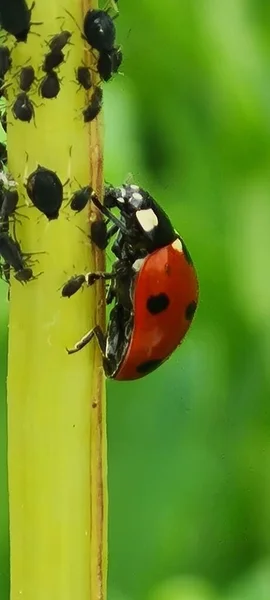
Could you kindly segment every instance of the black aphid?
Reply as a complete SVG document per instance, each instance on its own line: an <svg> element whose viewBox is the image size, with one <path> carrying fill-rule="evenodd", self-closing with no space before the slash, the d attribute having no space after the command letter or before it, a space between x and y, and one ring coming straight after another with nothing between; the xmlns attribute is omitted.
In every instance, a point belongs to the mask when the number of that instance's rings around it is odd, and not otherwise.
<svg viewBox="0 0 270 600"><path fill-rule="evenodd" d="M57 174L54 172L46 168L39 165L35 171L29 175L26 185L27 194L36 208L44 214L50 220L57 219L59 215L59 211L63 201L63 186Z"/></svg>
<svg viewBox="0 0 270 600"><path fill-rule="evenodd" d="M89 186L86 186L74 192L71 198L70 203L70 207L73 211L78 212L82 211L90 200L93 193L93 189Z"/></svg>
<svg viewBox="0 0 270 600"><path fill-rule="evenodd" d="M83 111L83 115L84 121L85 123L90 122L96 118L96 117L99 113L102 107L103 93L103 92L102 88L97 86L98 87L95 87L89 104Z"/></svg>
<svg viewBox="0 0 270 600"><path fill-rule="evenodd" d="M69 41L70 37L71 37L72 33L66 30L65 30L61 32L60 33L53 36L49 43L49 46L52 52L55 53L60 52Z"/></svg>
<svg viewBox="0 0 270 600"><path fill-rule="evenodd" d="M82 286L85 282L85 276L83 275L74 275L65 283L62 289L62 297L70 297L78 291Z"/></svg>
<svg viewBox="0 0 270 600"><path fill-rule="evenodd" d="M8 0L7 2L1 3L6 6L0 7L0 11L1 23L2 27L16 38L17 42L26 42L30 29L31 25L36 25L43 24L39 22L35 23L31 22L31 17L32 11L35 5L34 1L29 9L25 0Z"/></svg>
<svg viewBox="0 0 270 600"><path fill-rule="evenodd" d="M34 277L32 268L30 267L23 267L23 268L17 271L14 276L20 283L26 283L31 280L37 278L35 277Z"/></svg>
<svg viewBox="0 0 270 600"><path fill-rule="evenodd" d="M90 71L88 67L84 66L79 66L76 71L76 78L78 82L85 90L89 90L92 86L92 80Z"/></svg>
<svg viewBox="0 0 270 600"><path fill-rule="evenodd" d="M105 11L96 9L91 9L87 11L84 20L83 29L85 38L91 47L100 51L108 51L112 49L114 45L116 33L115 26L111 17Z"/></svg>
<svg viewBox="0 0 270 600"><path fill-rule="evenodd" d="M10 284L10 265L7 263L1 264L0 262L0 278L6 281L6 283Z"/></svg>
<svg viewBox="0 0 270 600"><path fill-rule="evenodd" d="M30 122L31 120L34 116L34 110L33 105L31 101L25 92L22 92L18 94L16 99L12 107L12 112L15 118L20 120L24 122Z"/></svg>
<svg viewBox="0 0 270 600"><path fill-rule="evenodd" d="M12 62L10 49L6 46L0 46L0 78L3 79L6 74L11 67L12 66Z"/></svg>
<svg viewBox="0 0 270 600"><path fill-rule="evenodd" d="M3 196L2 205L0 211L0 222L3 221L7 220L15 211L17 207L19 196L17 190L11 190L3 188ZM1 227L1 222L0 225Z"/></svg>
<svg viewBox="0 0 270 600"><path fill-rule="evenodd" d="M42 70L47 73L51 72L54 68L56 68L63 62L65 57L63 52L60 50L56 50L58 51L52 51L46 54L44 58L44 61L42 65Z"/></svg>
<svg viewBox="0 0 270 600"><path fill-rule="evenodd" d="M39 91L40 95L44 98L51 99L57 97L58 94L60 90L60 81L57 75L54 71L51 71L43 78L39 87Z"/></svg>
<svg viewBox="0 0 270 600"><path fill-rule="evenodd" d="M109 51L104 51L100 53L97 63L97 69L100 76L102 80L106 82L110 80L113 74L117 73L122 62L123 58L122 51L120 47L116 47Z"/></svg>
<svg viewBox="0 0 270 600"><path fill-rule="evenodd" d="M31 66L26 66L21 69L19 79L19 86L22 91L27 92L29 91L35 79L35 72L33 67Z"/></svg>
<svg viewBox="0 0 270 600"><path fill-rule="evenodd" d="M2 113L0 119L1 125L4 131L6 132L7 130L7 115L6 111Z"/></svg>
<svg viewBox="0 0 270 600"><path fill-rule="evenodd" d="M8 233L0 231L0 254L6 263L7 263L17 272L24 268L24 262L23 257L19 243L14 240Z"/></svg>
<svg viewBox="0 0 270 600"><path fill-rule="evenodd" d="M104 250L107 246L107 227L105 221L100 219L95 221L91 224L90 235L90 237L92 241L100 250Z"/></svg>
<svg viewBox="0 0 270 600"><path fill-rule="evenodd" d="M5 163L7 162L7 149L6 145L2 142L0 142L0 162Z"/></svg>

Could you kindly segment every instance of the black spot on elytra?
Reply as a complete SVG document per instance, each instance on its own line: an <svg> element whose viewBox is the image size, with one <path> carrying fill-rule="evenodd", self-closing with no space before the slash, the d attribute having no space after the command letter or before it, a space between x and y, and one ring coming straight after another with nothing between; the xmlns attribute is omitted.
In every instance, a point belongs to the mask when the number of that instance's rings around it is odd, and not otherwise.
<svg viewBox="0 0 270 600"><path fill-rule="evenodd" d="M197 303L194 301L192 301L187 307L185 313L186 320L191 321L193 318L197 307Z"/></svg>
<svg viewBox="0 0 270 600"><path fill-rule="evenodd" d="M182 238L179 238L181 242L184 256L185 256L186 260L189 263L187 264L193 265L193 261L189 252Z"/></svg>
<svg viewBox="0 0 270 600"><path fill-rule="evenodd" d="M166 293L161 293L159 294L154 296L150 296L147 301L147 308L149 312L153 315L159 314L161 312L165 310L168 306L170 302L169 298Z"/></svg>
<svg viewBox="0 0 270 600"><path fill-rule="evenodd" d="M137 372L145 375L150 373L160 366L162 364L163 360L164 359L153 359L140 364L136 367Z"/></svg>

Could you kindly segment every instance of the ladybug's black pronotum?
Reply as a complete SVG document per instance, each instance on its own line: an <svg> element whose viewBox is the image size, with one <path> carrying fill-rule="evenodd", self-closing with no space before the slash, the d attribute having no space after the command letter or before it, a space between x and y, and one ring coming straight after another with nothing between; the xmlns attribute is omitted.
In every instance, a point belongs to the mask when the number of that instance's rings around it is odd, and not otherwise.
<svg viewBox="0 0 270 600"><path fill-rule="evenodd" d="M32 103L28 96L25 92L20 92L17 96L15 101L12 107L12 112L15 118L20 120L24 122L30 122L34 115L34 108Z"/></svg>
<svg viewBox="0 0 270 600"><path fill-rule="evenodd" d="M90 122L95 119L97 115L98 115L102 107L103 93L103 92L102 88L97 86L98 87L95 87L89 103L87 107L83 110L83 118L85 123Z"/></svg>
<svg viewBox="0 0 270 600"><path fill-rule="evenodd" d="M116 34L115 26L113 20L105 11L96 9L91 9L87 11L84 20L83 29L85 38L91 47L99 51L109 51L113 48Z"/></svg>
<svg viewBox="0 0 270 600"><path fill-rule="evenodd" d="M55 71L51 71L46 74L46 75L42 80L39 87L39 92L42 97L47 99L51 99L56 98L60 91L60 81Z"/></svg>
<svg viewBox="0 0 270 600"><path fill-rule="evenodd" d="M50 221L58 218L60 209L63 201L63 186L57 174L54 172L42 166L38 165L37 169L29 175L26 185L26 192L36 208L46 216Z"/></svg>
<svg viewBox="0 0 270 600"><path fill-rule="evenodd" d="M89 90L92 86L92 80L90 71L88 67L84 66L79 66L76 71L76 78L80 86L84 88L85 90Z"/></svg>

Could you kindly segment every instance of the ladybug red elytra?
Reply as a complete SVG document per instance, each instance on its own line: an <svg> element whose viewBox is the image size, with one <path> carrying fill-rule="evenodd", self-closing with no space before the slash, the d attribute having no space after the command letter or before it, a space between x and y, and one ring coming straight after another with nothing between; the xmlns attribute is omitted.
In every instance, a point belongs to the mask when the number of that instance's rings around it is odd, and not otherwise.
<svg viewBox="0 0 270 600"><path fill-rule="evenodd" d="M132 380L140 378L154 370L166 360L180 344L189 328L197 307L198 297L198 280L190 255L183 241L173 227L168 216L147 191L135 185L124 185L120 188L106 187L103 206L94 194L92 200L95 205L114 225L111 229L113 235L117 235L111 248L117 258L110 273L90 273L84 276L86 284L91 285L99 279L111 280L106 303L115 303L110 313L106 335L98 325L87 333L68 353L74 353L81 349L95 336L102 352L104 368L106 376L118 380ZM119 220L110 210L117 207L120 212ZM104 249L104 239L101 245Z"/></svg>

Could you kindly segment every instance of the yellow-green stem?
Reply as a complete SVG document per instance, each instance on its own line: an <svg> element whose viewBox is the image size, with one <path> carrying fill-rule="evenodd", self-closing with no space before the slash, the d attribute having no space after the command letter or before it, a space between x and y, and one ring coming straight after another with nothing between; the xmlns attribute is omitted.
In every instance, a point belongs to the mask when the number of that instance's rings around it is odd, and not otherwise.
<svg viewBox="0 0 270 600"><path fill-rule="evenodd" d="M8 367L8 455L11 559L11 600L106 600L107 541L106 536L107 504L106 481L106 434L104 382L100 353L94 342L76 355L68 356L65 347L71 345L97 322L104 325L104 301L102 285L85 290L68 300L61 297L61 286L73 274L103 268L103 259L79 228L89 233L89 220L93 217L85 211L74 217L69 209L62 210L59 219L50 222L34 208L26 206L25 177L40 165L56 171L63 183L70 178L64 189L67 199L79 185L91 184L101 194L103 175L102 171L101 122L100 117L89 126L83 124L81 110L87 100L83 91L74 83L76 67L89 57L78 29L65 10L69 11L81 26L84 11L97 4L74 0L36 0L31 21L44 23L31 29L40 35L29 35L27 44L18 44L12 53L14 73L29 59L42 78L41 63L47 48L45 41L62 28L72 31L72 45L65 48L66 62L60 67L61 91L56 100L42 100L38 94L29 96L36 103L35 124L16 121L8 110L8 168L19 183L21 214L26 215L16 227L16 234L24 252L45 252L36 256L35 273L43 272L37 279L23 286L12 278L11 288ZM15 78L8 98L11 103L18 90Z"/></svg>

